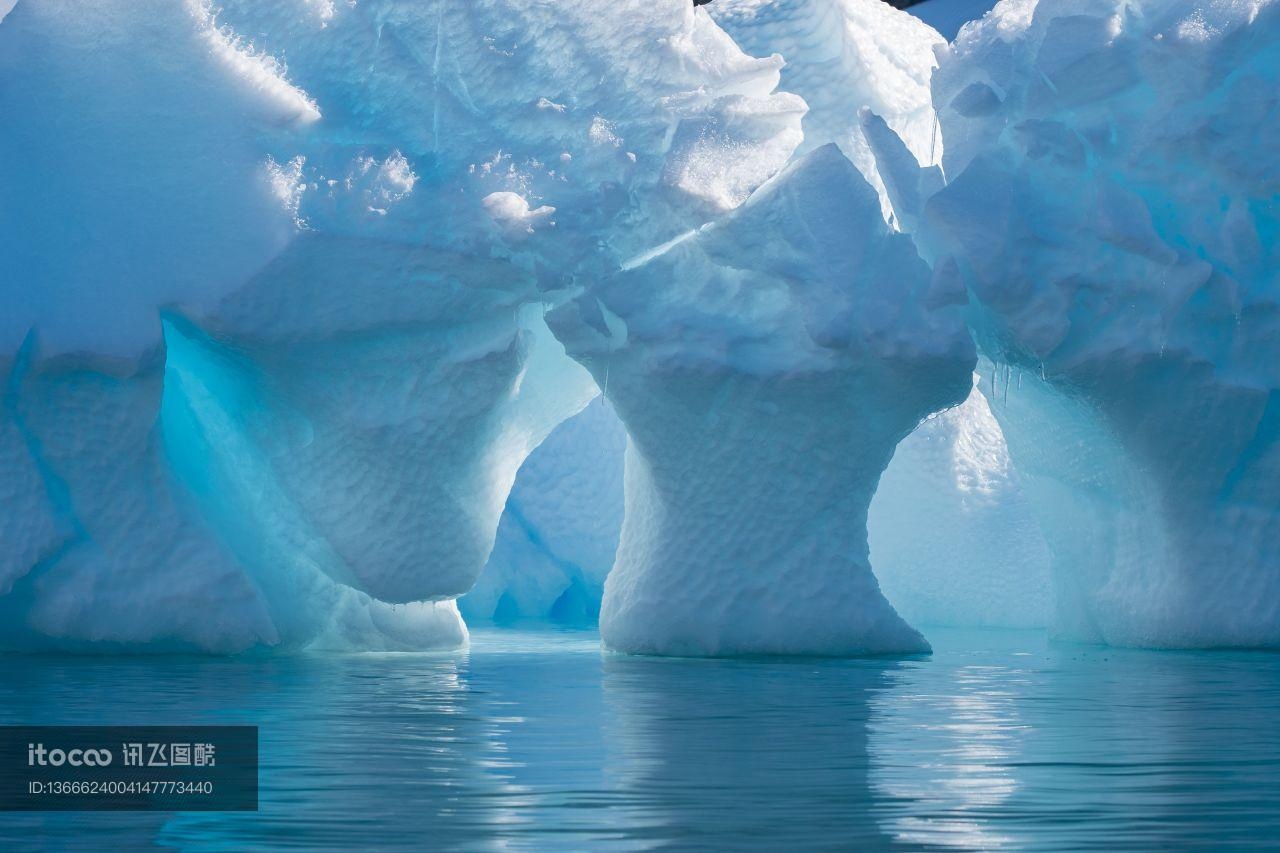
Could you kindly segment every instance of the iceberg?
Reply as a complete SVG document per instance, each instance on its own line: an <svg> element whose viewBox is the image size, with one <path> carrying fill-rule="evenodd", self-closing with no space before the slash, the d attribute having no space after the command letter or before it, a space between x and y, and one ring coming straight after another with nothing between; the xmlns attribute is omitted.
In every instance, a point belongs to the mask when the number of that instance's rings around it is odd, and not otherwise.
<svg viewBox="0 0 1280 853"><path fill-rule="evenodd" d="M468 641L460 607L473 620L599 621L605 645L621 652L681 655L920 653L929 645L913 624L1046 625L1066 638L1146 647L1280 645L1280 406L1278 2L1268 0L1004 0L954 36L876 0L542 2L168 0L0 1L0 258L0 648L255 653L273 650L454 648ZM985 4L949 4L976 19Z"/></svg>

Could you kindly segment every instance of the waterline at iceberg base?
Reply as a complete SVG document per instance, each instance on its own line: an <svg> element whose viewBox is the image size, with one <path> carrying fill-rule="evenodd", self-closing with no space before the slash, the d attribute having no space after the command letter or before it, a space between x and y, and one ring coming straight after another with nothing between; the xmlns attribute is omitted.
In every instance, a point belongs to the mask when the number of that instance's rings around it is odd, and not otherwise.
<svg viewBox="0 0 1280 853"><path fill-rule="evenodd" d="M531 847L1106 849L1280 844L1275 788L1280 584L1280 0L927 0L904 11L880 0L277 0L0 0L0 533L0 724L233 722L260 727L258 814L0 812L4 849L188 848Z"/></svg>

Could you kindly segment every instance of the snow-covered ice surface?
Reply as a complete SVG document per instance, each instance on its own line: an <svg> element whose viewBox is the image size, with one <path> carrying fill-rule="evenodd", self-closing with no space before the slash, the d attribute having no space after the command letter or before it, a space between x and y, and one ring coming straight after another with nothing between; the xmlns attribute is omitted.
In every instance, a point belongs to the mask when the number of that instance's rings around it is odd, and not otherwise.
<svg viewBox="0 0 1280 853"><path fill-rule="evenodd" d="M809 108L803 122L804 140L798 152L804 153L827 143L835 143L883 197L883 185L859 121L859 109L868 108L884 119L922 164L932 165L941 155L940 137L929 91L930 76L935 64L933 49L944 42L937 33L916 18L879 0L718 0L707 8L716 21L748 52L761 56L780 54L785 60L780 87L803 97ZM887 199L882 199L887 217L892 215Z"/></svg>

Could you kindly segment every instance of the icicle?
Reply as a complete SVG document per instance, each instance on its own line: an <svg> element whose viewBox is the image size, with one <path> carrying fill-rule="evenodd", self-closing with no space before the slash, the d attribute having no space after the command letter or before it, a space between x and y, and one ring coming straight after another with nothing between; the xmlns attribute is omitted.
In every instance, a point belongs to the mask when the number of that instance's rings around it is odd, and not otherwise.
<svg viewBox="0 0 1280 853"><path fill-rule="evenodd" d="M936 110L934 114L933 131L931 140L930 163L931 166L937 166L936 150L936 146L939 133L939 118Z"/></svg>

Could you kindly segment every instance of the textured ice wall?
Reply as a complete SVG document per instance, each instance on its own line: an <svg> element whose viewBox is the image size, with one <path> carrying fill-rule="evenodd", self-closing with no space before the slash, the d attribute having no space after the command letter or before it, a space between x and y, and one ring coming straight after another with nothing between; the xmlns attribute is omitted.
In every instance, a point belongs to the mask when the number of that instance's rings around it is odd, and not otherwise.
<svg viewBox="0 0 1280 853"><path fill-rule="evenodd" d="M898 445L871 502L867 522L871 562L886 599L913 625L975 625L1024 628L1048 626L1053 611L1048 552L985 396L976 387L962 405L929 417ZM627 434L611 408L601 399L558 427L523 463L506 506L493 552L474 588L458 604L469 625L479 621L547 620L568 625L597 620L605 578L613 563L623 516L623 462Z"/></svg>
<svg viewBox="0 0 1280 853"><path fill-rule="evenodd" d="M1280 640L1280 541L1276 484L1280 469L1280 239L1280 120L1276 82L1280 72L1280 6L1273 2L1174 2L1170 0L1006 0L944 53L933 85L946 143L944 166L951 183L926 208L922 245L937 264L952 257L975 302L974 324L982 349L995 361L993 407L1052 550L1060 630L1071 637L1148 646L1276 645Z"/></svg>
<svg viewBox="0 0 1280 853"><path fill-rule="evenodd" d="M23 1L0 24L0 187L26 203L0 209L0 251L8 266L0 288L0 361L7 376L1 449L6 487L5 643L237 649L260 645L346 644L392 648L458 644L465 634L450 599L468 589L484 562L514 473L532 447L595 394L593 383L548 334L540 315L598 268L736 203L780 166L799 140L800 100L775 95L778 61L751 59L686 3L359 2L102 2Z"/></svg>
<svg viewBox="0 0 1280 853"><path fill-rule="evenodd" d="M964 398L972 356L956 315L967 288L990 402L1053 553L1059 627L1072 636L1155 646L1277 643L1276 406L1276 6L1272 1L1008 0L949 48L912 19L866 0L722 5L742 38L793 58L750 59L689 3L360 2L202 3L21 1L0 23L0 192L23 203L0 207L1 498L0 637L5 644L216 649L305 644L408 648L460 643L465 633L451 601L480 571L517 466L546 433L604 387L632 435L619 569L605 594L605 638L618 649L690 653L902 651L924 647L881 596L868 568L863 523L874 484L899 439L927 414ZM943 166L924 88L937 49ZM776 92L781 72L814 101L802 140L803 102ZM552 305L555 331L596 380L568 361L540 317ZM796 149L807 155L774 178Z"/></svg>
<svg viewBox="0 0 1280 853"><path fill-rule="evenodd" d="M858 140L859 118L820 107L806 118L805 155L749 197L726 198L716 219L653 241L589 284L588 292L551 313L548 320L571 354L588 366L629 432L625 485L626 512L614 568L606 583L600 625L607 646L629 652L701 655L768 653L832 654L919 651L928 646L886 603L867 564L866 507L897 442L930 412L961 401L968 390L972 348L955 306L961 294L949 280L933 280L908 238L885 225L887 203L867 180L879 177ZM869 37L865 54L838 55L832 67L814 65L807 93L821 105L826 81L848 81L851 68L881 68L879 51L926 56L937 35L914 19L894 12L889 33L846 25L840 9L829 45L840 54L840 34ZM752 4L717 12L744 42L754 29L770 53L769 37L802 41L811 35L808 4L784 4L772 12ZM927 106L926 67L876 103L897 120ZM850 15L877 15L881 7L854 3ZM862 162L862 174L838 146Z"/></svg>

